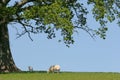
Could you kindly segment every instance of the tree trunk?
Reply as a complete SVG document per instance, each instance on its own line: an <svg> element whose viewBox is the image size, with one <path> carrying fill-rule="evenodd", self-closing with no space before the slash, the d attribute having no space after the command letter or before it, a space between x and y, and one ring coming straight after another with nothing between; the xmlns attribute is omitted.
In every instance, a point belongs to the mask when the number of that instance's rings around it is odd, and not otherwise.
<svg viewBox="0 0 120 80"><path fill-rule="evenodd" d="M8 29L7 24L3 23L5 24L0 24L0 73L9 72L17 72L21 70L17 68L12 57L11 50L10 52L9 38Z"/></svg>

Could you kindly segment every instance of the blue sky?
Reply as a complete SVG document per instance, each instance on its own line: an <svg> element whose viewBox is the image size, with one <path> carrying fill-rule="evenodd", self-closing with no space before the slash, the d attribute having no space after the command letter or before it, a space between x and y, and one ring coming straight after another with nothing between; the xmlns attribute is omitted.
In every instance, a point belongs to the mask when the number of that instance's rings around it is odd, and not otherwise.
<svg viewBox="0 0 120 80"><path fill-rule="evenodd" d="M13 57L17 66L21 69L24 70L28 70L28 66L32 66L34 70L46 70L48 69L50 65L57 64L58 64L61 66L61 70L64 71L68 71L93 72L120 72L120 49L120 42L119 44L120 39L119 35L120 33L120 29L116 23L115 21L114 23L110 24L108 24L109 30L108 30L106 39L104 40L98 37L94 38L96 39L94 40L84 31L80 30L80 32L79 34L75 34L74 39L75 37L75 43L69 48L64 45L66 44L60 43L59 43L57 38L50 40L48 40L44 34L33 35L32 37L34 41L32 41L27 37L29 36L25 35L20 38L16 39L16 29L11 25L9 25L10 40L10 44ZM91 15L88 15L88 22L89 26L95 27L100 26L93 19ZM19 25L14 25L15 26L21 26Z"/></svg>

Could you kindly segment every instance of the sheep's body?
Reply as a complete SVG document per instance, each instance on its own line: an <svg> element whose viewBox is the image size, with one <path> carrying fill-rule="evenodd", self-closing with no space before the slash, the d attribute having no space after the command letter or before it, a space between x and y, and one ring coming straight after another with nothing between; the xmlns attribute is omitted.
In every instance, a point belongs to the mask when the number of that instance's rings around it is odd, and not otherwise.
<svg viewBox="0 0 120 80"><path fill-rule="evenodd" d="M31 73L33 71L33 67L31 66L28 67L28 68Z"/></svg>
<svg viewBox="0 0 120 80"><path fill-rule="evenodd" d="M54 65L50 66L50 67L48 71L48 73L50 72L54 72L52 73L56 72L59 73L60 71L60 66L58 65Z"/></svg>

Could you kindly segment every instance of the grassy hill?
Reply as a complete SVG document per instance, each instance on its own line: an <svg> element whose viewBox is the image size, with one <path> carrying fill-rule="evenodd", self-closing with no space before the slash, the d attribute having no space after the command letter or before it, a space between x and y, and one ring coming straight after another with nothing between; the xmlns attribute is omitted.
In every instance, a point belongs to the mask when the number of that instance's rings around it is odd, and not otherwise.
<svg viewBox="0 0 120 80"><path fill-rule="evenodd" d="M32 73L26 72L22 72L24 73L14 73L4 74L0 74L0 80L120 80L120 73L111 73L97 72L62 72L58 74L59 73L48 73L50 74L43 72L30 72Z"/></svg>

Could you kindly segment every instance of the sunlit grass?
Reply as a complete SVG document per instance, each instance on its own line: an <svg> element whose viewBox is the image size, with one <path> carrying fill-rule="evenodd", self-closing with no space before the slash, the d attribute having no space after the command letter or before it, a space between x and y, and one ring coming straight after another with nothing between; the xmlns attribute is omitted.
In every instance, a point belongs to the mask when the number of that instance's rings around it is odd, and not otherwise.
<svg viewBox="0 0 120 80"><path fill-rule="evenodd" d="M0 74L0 80L120 80L120 73L99 73L85 72L64 72L60 73L59 74L57 73L48 73L50 74L46 73L14 73L4 74Z"/></svg>

